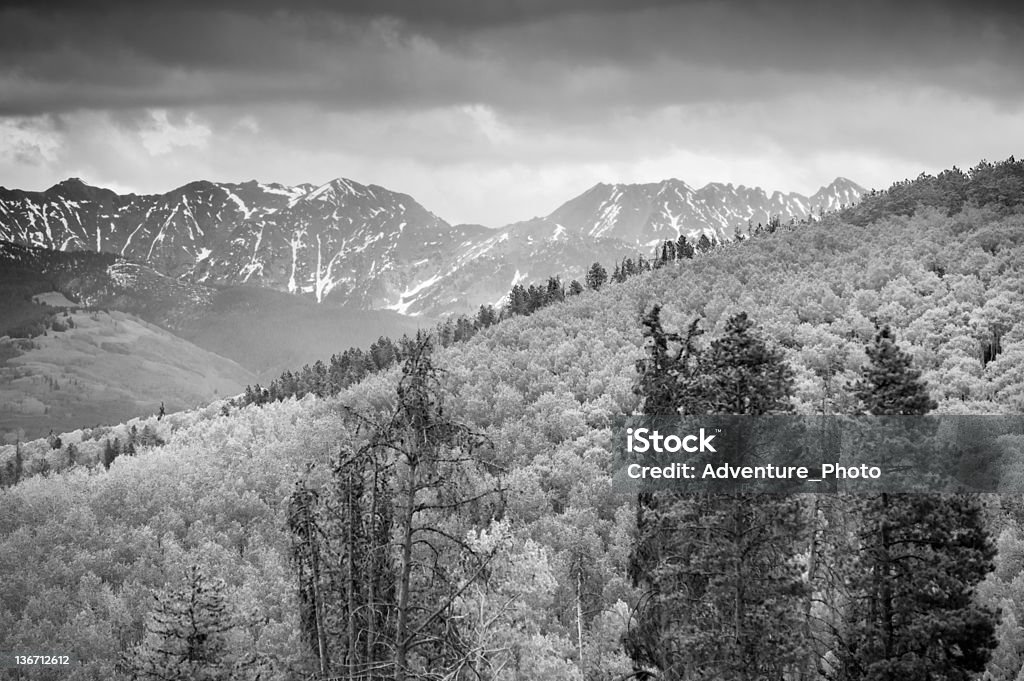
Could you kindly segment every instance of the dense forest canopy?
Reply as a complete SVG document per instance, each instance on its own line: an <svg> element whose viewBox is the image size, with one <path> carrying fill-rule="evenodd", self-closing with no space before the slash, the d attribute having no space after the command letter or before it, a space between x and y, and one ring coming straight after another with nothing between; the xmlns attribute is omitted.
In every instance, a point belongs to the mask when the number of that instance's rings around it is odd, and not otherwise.
<svg viewBox="0 0 1024 681"><path fill-rule="evenodd" d="M637 363L648 357L641 320L658 304L664 329L683 331L698 318L697 350L714 354L742 313L786 372L785 409L801 414L852 413L864 409L863 383L880 329L887 327L941 415L1019 413L1024 407L1024 223L1022 163L1012 160L898 184L852 208L811 223L756 229L745 240L716 245L618 280L596 276L591 286L526 313L483 325L468 338L433 351L446 417L487 439L487 465L500 472L500 508L459 515L453 542L471 553L444 549L435 565L449 580L430 584L449 598L446 620L455 630L437 633L437 651L407 650L407 669L434 658L456 667L452 651L473 652L472 667L485 679L618 679L635 672L634 659L654 671L657 661L628 656L622 638L637 627L636 610L652 580L631 579L630 561L637 543L637 499L612 489L616 451L610 424L644 405ZM215 660L224 674L260 674L260 678L305 678L325 668L310 642L308 595L296 567L294 509L296 482L323 496L338 486L333 463L368 437L366 422L383 423L402 404L399 362L338 389L240 407L219 403L195 412L134 421L92 439L92 433L61 434L61 445L6 447L0 466L21 465L19 483L0 491L0 650L69 650L84 662L71 672L31 669L24 678L128 679L134 652L151 650L154 635L172 636L175 607L158 603L205 593L211 635L228 638L236 655ZM983 508L942 506L967 526L979 517L976 571L963 579L979 612L1000 613L992 628L993 646L960 669L986 667L987 679L1015 680L1024 664L1024 640L1016 623L1024 620L1024 506L1014 497L988 496ZM834 525L828 536L814 518L841 519L842 514L806 500L756 513L784 514L795 529L783 551L791 557L857 565ZM814 679L876 662L824 644L818 630L807 630L807 645L785 650L790 667ZM823 617L805 598L830 589L819 571L778 571L791 587L782 620ZM107 439L128 437L148 434L133 456L112 457L108 467L75 465L55 475L41 470L66 468L68 445L79 449L70 462L100 462ZM868 615L844 622L851 632L874 630ZM760 554L768 564L781 560L777 548ZM394 546L402 534L394 529L380 545ZM484 555L487 569L479 574L469 568ZM733 668L734 679L757 671ZM456 678L475 678L466 666Z"/></svg>

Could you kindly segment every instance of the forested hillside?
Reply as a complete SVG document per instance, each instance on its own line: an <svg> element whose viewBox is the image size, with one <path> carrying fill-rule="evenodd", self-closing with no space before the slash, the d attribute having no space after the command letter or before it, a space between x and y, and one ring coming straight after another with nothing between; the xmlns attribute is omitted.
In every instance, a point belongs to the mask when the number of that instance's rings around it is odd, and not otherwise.
<svg viewBox="0 0 1024 681"><path fill-rule="evenodd" d="M868 352L886 326L936 403L934 413L1019 413L1024 406L1024 217L1019 190L953 201L922 192L896 209L889 194L808 225L778 225L734 242L491 325L464 342L433 351L438 383L422 365L373 374L336 395L204 411L153 424L166 444L143 448L108 465L30 477L0 494L0 650L71 652L84 663L72 671L28 670L22 678L153 678L154 665L173 666L177 657L158 657L161 641L174 640L188 614L174 604L199 602L208 623L210 667L239 678L377 678L363 662L393 655L383 671L389 678L578 679L612 681L660 663L638 652L639 608L656 578L637 576L637 499L612 488L617 449L610 424L643 405L637 362L646 358L642 321L657 304L663 328L681 332L699 318L698 347L714 355L736 331L739 312L753 321L748 331L793 381L770 406L807 414L859 411ZM1024 508L1015 497L986 497L974 571L983 581L966 597L979 612L1001 612L991 650L957 668L987 667L988 679L1015 680L1024 664L1024 641L1016 623L1024 620ZM860 663L809 625L770 678L835 678ZM778 616L760 621L766 641L782 633L774 628L820 615L808 600L831 588L813 570L786 572L790 590ZM815 524L804 523L764 560L803 562L814 550ZM823 513L806 494L791 510L815 519ZM412 452L432 452L424 473L416 478ZM422 423L443 424L436 439L414 436ZM1019 175L1020 163L999 164L1003 179ZM758 670L729 669L730 678L754 678ZM844 536L833 526L827 546L839 547ZM410 540L418 532L434 535L422 545ZM359 632L345 628L359 609Z"/></svg>

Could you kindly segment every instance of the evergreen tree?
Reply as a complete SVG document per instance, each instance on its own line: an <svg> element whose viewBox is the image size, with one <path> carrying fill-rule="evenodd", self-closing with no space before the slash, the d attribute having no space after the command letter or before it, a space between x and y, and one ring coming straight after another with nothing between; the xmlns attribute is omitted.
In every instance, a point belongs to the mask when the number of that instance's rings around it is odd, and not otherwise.
<svg viewBox="0 0 1024 681"><path fill-rule="evenodd" d="M527 291L521 284L515 284L510 292L506 309L510 315L524 315L529 314L529 299Z"/></svg>
<svg viewBox="0 0 1024 681"><path fill-rule="evenodd" d="M318 668L322 676L331 668L323 612L325 601L323 595L325 571L322 566L320 533L315 516L317 508L317 493L299 481L288 502L288 525L291 541L291 561L297 572L299 586L300 626L314 658L318 661Z"/></svg>
<svg viewBox="0 0 1024 681"><path fill-rule="evenodd" d="M575 279L571 281L568 292L568 295L573 296L581 294L584 290L583 285L579 281Z"/></svg>
<svg viewBox="0 0 1024 681"><path fill-rule="evenodd" d="M607 272L603 266L598 262L594 262L590 268L586 276L586 283L587 287L593 290L599 290L605 283L608 277Z"/></svg>
<svg viewBox="0 0 1024 681"><path fill-rule="evenodd" d="M532 313L543 307L546 303L546 290L542 287L531 284L527 290L528 308L528 313Z"/></svg>
<svg viewBox="0 0 1024 681"><path fill-rule="evenodd" d="M78 450L74 443L68 443L65 448L65 463L68 468L72 467L77 464Z"/></svg>
<svg viewBox="0 0 1024 681"><path fill-rule="evenodd" d="M105 469L109 469L109 468L113 461L120 453L120 448L118 439L116 437L113 443L108 439L106 440L103 452L102 461Z"/></svg>
<svg viewBox="0 0 1024 681"><path fill-rule="evenodd" d="M630 573L636 585L645 589L633 625L626 638L626 651L638 665L659 670L664 681L700 678L751 681L765 679L781 681L792 675L799 662L803 644L798 607L806 595L794 557L804 522L797 498L779 495L725 494L659 491L641 494L638 503L638 536L630 561ZM794 376L779 354L758 336L744 313L728 320L724 335L703 351L696 348L696 322L685 338L662 331L657 307L644 320L648 358L638 364L645 412L690 414L723 413L758 415L790 411Z"/></svg>
<svg viewBox="0 0 1024 681"><path fill-rule="evenodd" d="M872 343L865 349L870 363L863 368L861 377L854 386L853 391L867 413L875 416L898 415L924 415L937 406L927 391L927 386L920 379L920 372L912 367L912 357L897 346L890 327L886 326L877 332Z"/></svg>
<svg viewBox="0 0 1024 681"><path fill-rule="evenodd" d="M397 358L397 349L389 338L382 336L371 345L369 352L370 357L377 371L379 371L387 368L394 364Z"/></svg>
<svg viewBox="0 0 1024 681"><path fill-rule="evenodd" d="M685 337L664 331L660 319L661 307L655 304L642 320L643 332L647 358L638 361L636 367L641 380L637 392L644 398L643 410L646 415L687 414L705 413L706 406L701 375L700 355L696 343L702 332L697 319L693 320Z"/></svg>
<svg viewBox="0 0 1024 681"><path fill-rule="evenodd" d="M842 679L880 681L941 678L953 681L964 681L983 671L995 644L995 614L973 602L974 587L992 570L995 551L984 525L978 497L961 494L879 494L858 500L858 538L856 556L847 579L851 589L842 649ZM866 350L869 360L853 390L868 415L924 415L936 406L918 372L911 367L911 357L897 347L890 330L882 327Z"/></svg>
<svg viewBox="0 0 1024 681"><path fill-rule="evenodd" d="M708 237L706 234L702 233L696 244L696 250L702 253L706 253L711 250L714 244Z"/></svg>
<svg viewBox="0 0 1024 681"><path fill-rule="evenodd" d="M742 311L727 321L723 337L712 342L703 370L708 383L709 398L714 413L759 415L792 411L789 400L794 390L794 375L780 351L769 346L759 337L746 313Z"/></svg>
<svg viewBox="0 0 1024 681"><path fill-rule="evenodd" d="M455 329L455 335L454 339L456 343L459 343L467 341L475 335L476 329L472 321L464 315L460 315L456 320Z"/></svg>
<svg viewBox="0 0 1024 681"><path fill-rule="evenodd" d="M17 484L23 478L24 472L24 460L21 445L21 440L19 436L15 446L15 453L12 464L11 479L11 484Z"/></svg>
<svg viewBox="0 0 1024 681"><path fill-rule="evenodd" d="M181 588L157 594L156 606L146 627L146 635L142 643L125 661L135 679L159 681L218 681L232 678L234 673L241 671L242 664L233 664L237 659L237 651L231 651L227 634L236 626L229 613L222 580L207 578L198 566L193 565L185 570L185 583Z"/></svg>
<svg viewBox="0 0 1024 681"><path fill-rule="evenodd" d="M565 297L565 291L559 277L550 277L548 280L545 298L545 305L563 301Z"/></svg>
<svg viewBox="0 0 1024 681"><path fill-rule="evenodd" d="M139 435L139 445L145 447L163 446L164 442L162 438L160 438L155 428L151 424L146 424Z"/></svg>
<svg viewBox="0 0 1024 681"><path fill-rule="evenodd" d="M680 259L692 259L694 255L694 247L688 241L685 235L680 235L677 241L677 257Z"/></svg>
<svg viewBox="0 0 1024 681"><path fill-rule="evenodd" d="M676 245L674 241L668 240L670 241L663 242L660 255L660 262L665 263L676 260Z"/></svg>
<svg viewBox="0 0 1024 681"><path fill-rule="evenodd" d="M479 329L487 328L497 322L497 316L492 305L481 305L477 314L475 322L476 327Z"/></svg>
<svg viewBox="0 0 1024 681"><path fill-rule="evenodd" d="M133 425L129 431L125 444L120 448L120 453L129 456L133 456L137 454L136 443L138 439L138 433L137 426Z"/></svg>

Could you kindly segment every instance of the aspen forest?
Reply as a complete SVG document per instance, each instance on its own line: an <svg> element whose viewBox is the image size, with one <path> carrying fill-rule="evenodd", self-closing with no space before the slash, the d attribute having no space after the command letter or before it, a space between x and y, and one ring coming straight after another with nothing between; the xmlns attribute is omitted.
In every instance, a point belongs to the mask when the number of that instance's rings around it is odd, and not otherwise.
<svg viewBox="0 0 1024 681"><path fill-rule="evenodd" d="M671 491L625 493L613 483L623 450L614 425L624 415L952 416L1019 415L1024 409L1024 163L1011 159L900 182L849 207L801 221L752 224L730 241L679 239L654 247L648 259L588 264L586 281L563 281L559 272L514 288L505 307L483 307L407 336L349 350L199 408L0 446L0 650L72 655L72 667L0 669L0 678L24 680L497 681L721 680L726 681L1019 681L1024 678L1024 503L1022 494L684 494ZM1024 481L1024 434L1000 438L1002 479Z"/></svg>

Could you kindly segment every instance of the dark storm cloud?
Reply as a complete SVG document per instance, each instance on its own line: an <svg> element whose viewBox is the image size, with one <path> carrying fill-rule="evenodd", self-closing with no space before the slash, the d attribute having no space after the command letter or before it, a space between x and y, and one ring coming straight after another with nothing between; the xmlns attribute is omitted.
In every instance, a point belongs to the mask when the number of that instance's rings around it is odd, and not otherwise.
<svg viewBox="0 0 1024 681"><path fill-rule="evenodd" d="M0 0L0 185L42 189L70 175L125 191L160 192L196 179L319 182L342 175L408 192L447 219L497 225L547 212L597 182L657 181L675 175L695 185L720 180L808 194L840 174L876 188L917 173L1019 154L1024 142L1024 14L994 3L791 0L510 0L505 2L368 0L270 2L266 0L115 2L111 0Z"/></svg>
<svg viewBox="0 0 1024 681"><path fill-rule="evenodd" d="M818 87L830 78L881 79L916 87L927 85L1014 101L1024 88L1023 16L996 3L878 2L639 2L627 0L541 0L416 2L368 0L276 3L235 0L215 4L191 1L124 4L114 2L0 3L0 114L25 115L67 110L247 104L302 101L337 110L399 109L482 103L514 115L594 117L609 109L766 97Z"/></svg>

